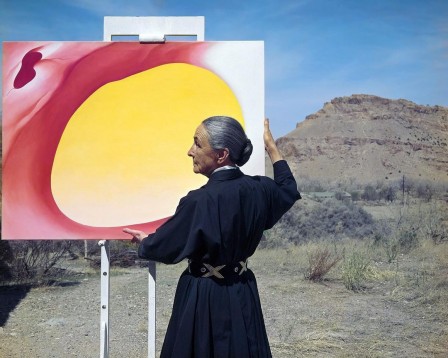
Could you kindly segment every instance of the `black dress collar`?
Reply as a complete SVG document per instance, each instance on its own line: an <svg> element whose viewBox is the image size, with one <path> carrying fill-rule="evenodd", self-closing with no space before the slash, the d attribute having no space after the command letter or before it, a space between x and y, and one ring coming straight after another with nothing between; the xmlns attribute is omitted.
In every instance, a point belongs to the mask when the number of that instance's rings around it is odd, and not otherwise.
<svg viewBox="0 0 448 358"><path fill-rule="evenodd" d="M239 168L235 169L223 170L215 172L211 175L207 183L207 184L213 182L220 181L224 181L233 179L238 178L244 175Z"/></svg>

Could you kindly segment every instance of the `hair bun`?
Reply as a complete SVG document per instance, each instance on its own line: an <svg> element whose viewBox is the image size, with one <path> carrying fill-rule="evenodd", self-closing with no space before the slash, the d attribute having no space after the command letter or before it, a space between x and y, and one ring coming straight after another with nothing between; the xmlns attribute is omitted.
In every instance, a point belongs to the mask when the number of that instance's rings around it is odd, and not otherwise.
<svg viewBox="0 0 448 358"><path fill-rule="evenodd" d="M253 150L252 142L247 137L242 126L238 121L231 117L223 116L214 116L205 119L202 123L209 137L209 142L212 148L216 150L227 148L229 151L229 158L232 163L242 167L248 160Z"/></svg>
<svg viewBox="0 0 448 358"><path fill-rule="evenodd" d="M251 155L253 150L253 146L249 138L246 139L246 144L242 149L242 150L241 154L239 158L236 162L237 165L240 166L244 165L249 159Z"/></svg>

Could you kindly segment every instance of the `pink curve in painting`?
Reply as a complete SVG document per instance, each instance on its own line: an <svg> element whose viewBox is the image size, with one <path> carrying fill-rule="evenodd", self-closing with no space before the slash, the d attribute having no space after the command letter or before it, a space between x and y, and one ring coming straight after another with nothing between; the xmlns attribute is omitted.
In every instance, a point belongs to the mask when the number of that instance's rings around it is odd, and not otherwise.
<svg viewBox="0 0 448 358"><path fill-rule="evenodd" d="M29 42L25 43L4 43L3 124L4 131L3 184L3 205L2 238L7 240L58 239L130 239L117 227L92 227L80 224L66 217L57 206L51 192L51 173L53 162L59 141L70 118L81 104L100 87L110 82L119 80L154 67L170 63L186 63L198 66L203 66L203 56L209 44L205 43L169 43L157 45L144 45L128 43L77 43ZM130 227L136 227L149 233L155 231L167 218Z"/></svg>

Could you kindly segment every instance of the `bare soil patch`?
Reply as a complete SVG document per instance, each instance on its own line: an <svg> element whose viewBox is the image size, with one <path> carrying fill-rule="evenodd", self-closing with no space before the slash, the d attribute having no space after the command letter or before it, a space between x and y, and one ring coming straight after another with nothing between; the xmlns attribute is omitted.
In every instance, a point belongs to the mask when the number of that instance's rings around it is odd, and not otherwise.
<svg viewBox="0 0 448 358"><path fill-rule="evenodd" d="M446 316L436 314L431 304L413 305L408 295L395 295L397 287L392 280L380 279L369 282L364 292L358 293L347 290L338 278L334 277L317 284L304 280L301 266L294 264L295 251L277 250L259 250L248 264L256 274L272 351L274 357L426 357L448 357L448 328ZM98 357L100 350L100 274L89 272L74 282L59 286L35 288L20 287L16 289L2 288L0 292L3 322L0 328L0 357L17 358L27 358ZM147 357L147 271L143 268L116 269L111 276L111 316L110 357ZM178 277L185 267L185 262L175 266L157 265L157 353L160 349L168 321Z"/></svg>

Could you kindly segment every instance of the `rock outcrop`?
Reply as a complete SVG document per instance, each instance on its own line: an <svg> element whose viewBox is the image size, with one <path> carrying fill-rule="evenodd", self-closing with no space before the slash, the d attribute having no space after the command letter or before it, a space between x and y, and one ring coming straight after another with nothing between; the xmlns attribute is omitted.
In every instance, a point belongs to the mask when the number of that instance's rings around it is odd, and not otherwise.
<svg viewBox="0 0 448 358"><path fill-rule="evenodd" d="M403 99L393 100L370 95L353 95L349 97L339 97L326 104L317 113L307 116L303 122L298 123L296 129L276 141L298 178L305 176L312 179L334 182L349 182L363 184L387 180L398 180L404 175L409 178L448 183L448 108L440 106L422 106Z"/></svg>

